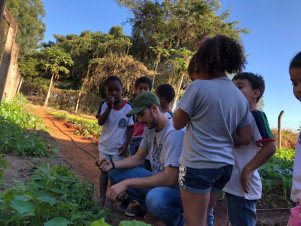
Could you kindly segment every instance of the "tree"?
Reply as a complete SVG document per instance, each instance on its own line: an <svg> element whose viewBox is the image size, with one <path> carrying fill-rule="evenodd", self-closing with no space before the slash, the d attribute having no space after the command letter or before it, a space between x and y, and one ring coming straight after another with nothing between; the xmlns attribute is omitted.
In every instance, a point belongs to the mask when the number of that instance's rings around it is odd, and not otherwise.
<svg viewBox="0 0 301 226"><path fill-rule="evenodd" d="M40 62L40 68L46 72L48 72L51 74L51 78L47 94L45 99L44 106L48 106L48 102L51 92L52 88L54 84L54 80L59 78L60 74L68 74L69 72L68 66L69 67L73 65L73 61L71 58L70 54L64 52L64 51L57 47L47 47L43 49L42 49L39 54Z"/></svg>
<svg viewBox="0 0 301 226"><path fill-rule="evenodd" d="M156 71L156 78L162 80L162 76L166 76L164 81L168 80L169 83L176 87L177 91L177 99L180 90L184 88L183 84L187 83L186 77L188 78L186 70L188 61L193 53L196 49L198 44L203 38L221 34L240 40L240 34L249 32L245 29L238 28L238 21L227 22L230 14L228 10L219 14L220 4L218 0L164 0L160 1L152 0L115 0L122 6L124 6L131 10L133 16L127 20L132 24L132 46L130 53L136 58L142 61L148 67Z"/></svg>
<svg viewBox="0 0 301 226"><path fill-rule="evenodd" d="M119 55L116 54L112 55L108 55L104 57L100 58L96 58L90 61L89 68L89 79L85 84L85 88L88 93L93 93L105 97L105 90L103 86L102 87L103 82L107 77L112 75L116 75L120 77L123 83L124 89L123 95L127 97L133 97L135 88L134 86L134 82L138 77L145 76L151 77L154 72L147 69L144 64L136 60L132 56L126 55L121 56Z"/></svg>
<svg viewBox="0 0 301 226"><path fill-rule="evenodd" d="M17 22L18 25L17 42L20 48L20 56L19 54L21 60L27 55L31 54L33 50L37 49L39 42L43 39L45 30L45 25L42 20L45 15L45 11L41 0L6 0L6 5L9 10L12 14Z"/></svg>

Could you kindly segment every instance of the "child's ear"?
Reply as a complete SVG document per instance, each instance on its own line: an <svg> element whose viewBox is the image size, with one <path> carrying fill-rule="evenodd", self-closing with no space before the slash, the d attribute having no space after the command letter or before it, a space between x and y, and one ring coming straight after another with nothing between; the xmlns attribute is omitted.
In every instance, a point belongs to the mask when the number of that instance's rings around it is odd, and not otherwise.
<svg viewBox="0 0 301 226"><path fill-rule="evenodd" d="M256 100L261 94L261 93L259 89L255 89L254 91L253 89L254 97L256 97Z"/></svg>

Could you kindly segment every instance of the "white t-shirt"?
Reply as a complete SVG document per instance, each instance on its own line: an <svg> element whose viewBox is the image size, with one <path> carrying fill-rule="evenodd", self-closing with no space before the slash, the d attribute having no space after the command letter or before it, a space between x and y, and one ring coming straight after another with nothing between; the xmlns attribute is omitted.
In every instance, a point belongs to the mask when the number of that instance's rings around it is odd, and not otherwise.
<svg viewBox="0 0 301 226"><path fill-rule="evenodd" d="M102 127L102 131L100 139L98 145L98 149L100 153L111 155L119 155L118 152L119 148L123 145L126 139L127 133L127 128L134 125L133 117L126 117L127 113L132 110L132 106L129 103L125 102L124 106L120 109L116 109L112 108L110 113L106 121ZM100 106L99 113L101 116L107 108L107 102L103 102Z"/></svg>
<svg viewBox="0 0 301 226"><path fill-rule="evenodd" d="M248 102L239 89L233 83L229 78L224 77L208 80L195 80L189 85L179 103L178 107L188 114L190 120L187 126L185 135L184 136L182 153L180 159L181 165L188 167L197 169L212 168L219 168L225 165L234 165L234 157L232 153L233 142L232 135L238 127L243 127L250 124L250 115Z"/></svg>
<svg viewBox="0 0 301 226"><path fill-rule="evenodd" d="M291 198L294 202L301 202L301 132L300 132L296 146L294 162L293 177L292 185Z"/></svg>
<svg viewBox="0 0 301 226"><path fill-rule="evenodd" d="M145 128L142 140L139 147L149 152L148 156L151 164L152 172L156 173L164 170L164 168L169 166L174 167L179 167L179 158L181 153L182 147L182 143L184 134L184 130L175 130L171 121L168 120L167 124L161 131L157 132L153 129L149 129Z"/></svg>
<svg viewBox="0 0 301 226"><path fill-rule="evenodd" d="M269 127L267 119L265 113L257 110L252 111L251 123L252 129L252 142L248 145L242 145L237 148L233 148L233 153L235 158L235 162L230 180L222 190L233 195L237 196L242 197L248 200L257 200L261 198L262 192L262 184L260 176L257 169L250 173L249 182L249 192L245 193L242 188L240 180L241 173L246 164L251 161L260 149L263 142L268 141L274 141L272 133Z"/></svg>

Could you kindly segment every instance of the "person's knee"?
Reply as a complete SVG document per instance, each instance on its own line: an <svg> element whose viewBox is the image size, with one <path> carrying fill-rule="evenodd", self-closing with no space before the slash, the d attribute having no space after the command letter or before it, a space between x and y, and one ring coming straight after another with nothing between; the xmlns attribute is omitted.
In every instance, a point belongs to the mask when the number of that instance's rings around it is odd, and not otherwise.
<svg viewBox="0 0 301 226"><path fill-rule="evenodd" d="M120 182L121 180L122 182L121 176L120 178L121 172L119 169L113 169L108 172L109 178L111 182L111 184L115 184Z"/></svg>
<svg viewBox="0 0 301 226"><path fill-rule="evenodd" d="M146 197L146 206L149 212L153 215L158 215L161 211L165 211L168 207L166 201L166 197L164 197L164 193L160 192L159 189L154 188L149 191Z"/></svg>

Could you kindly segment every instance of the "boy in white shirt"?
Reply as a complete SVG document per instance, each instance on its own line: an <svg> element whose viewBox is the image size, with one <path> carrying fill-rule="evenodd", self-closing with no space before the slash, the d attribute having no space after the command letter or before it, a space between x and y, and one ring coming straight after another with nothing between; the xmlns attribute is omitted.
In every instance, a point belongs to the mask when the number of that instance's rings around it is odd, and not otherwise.
<svg viewBox="0 0 301 226"><path fill-rule="evenodd" d="M262 185L260 176L257 170L263 164L274 154L276 149L275 142L266 117L265 113L257 109L257 104L264 92L265 86L262 76L246 72L242 72L234 76L233 81L248 100L252 116L252 142L248 145L242 145L236 144L233 153L235 157L235 163L230 181L226 185L223 190L226 192L228 207L228 215L232 226L256 226L256 201L261 198L262 190Z"/></svg>

